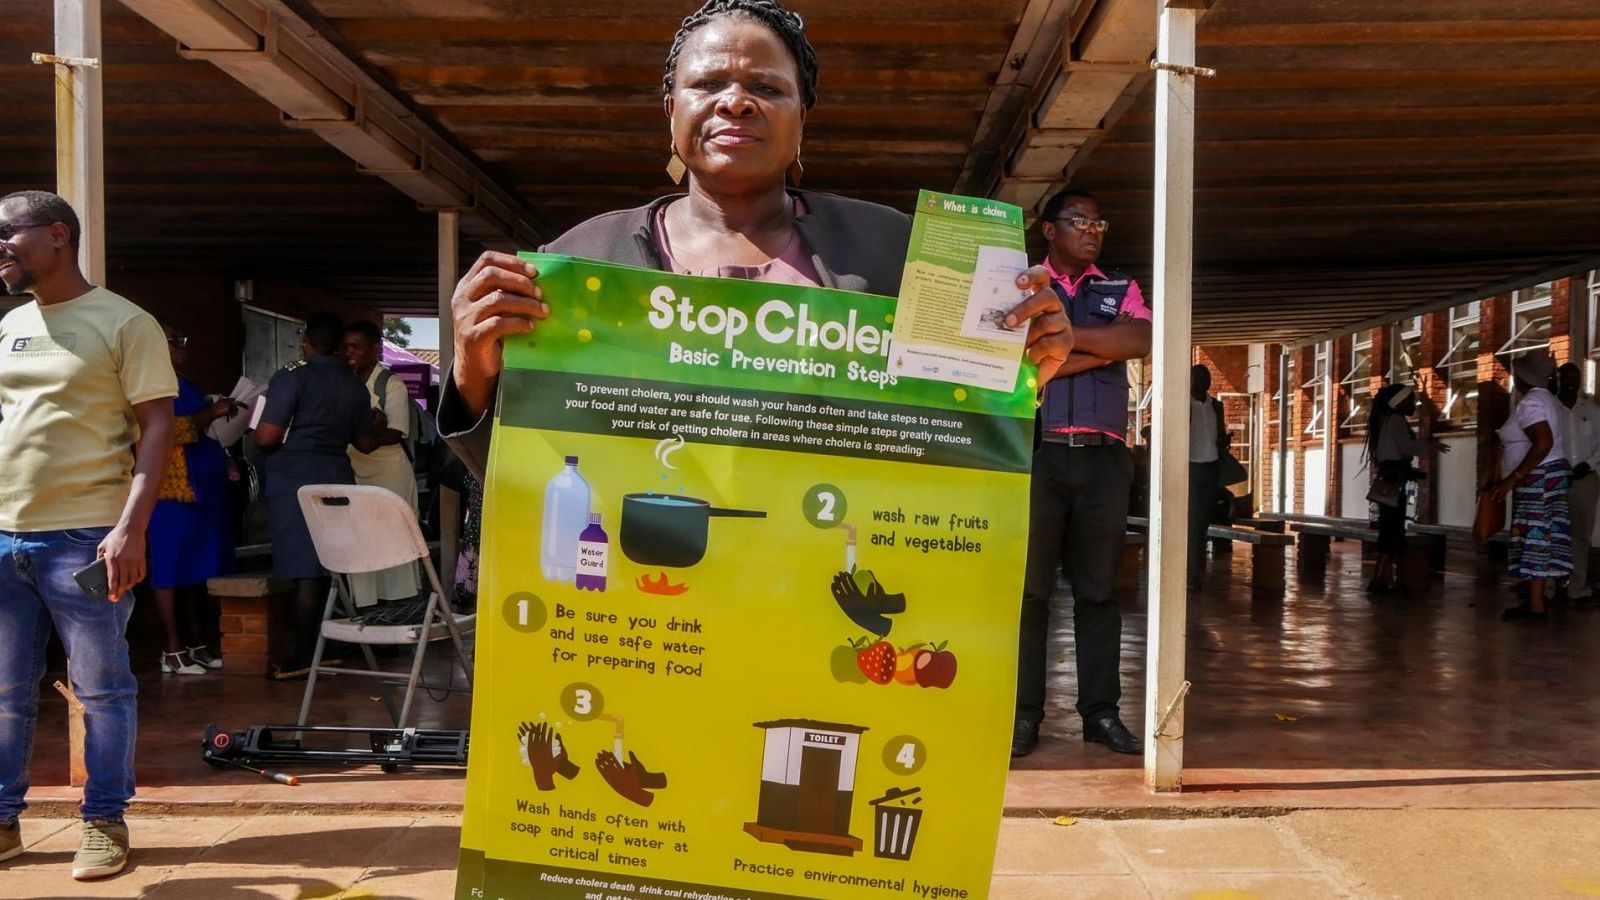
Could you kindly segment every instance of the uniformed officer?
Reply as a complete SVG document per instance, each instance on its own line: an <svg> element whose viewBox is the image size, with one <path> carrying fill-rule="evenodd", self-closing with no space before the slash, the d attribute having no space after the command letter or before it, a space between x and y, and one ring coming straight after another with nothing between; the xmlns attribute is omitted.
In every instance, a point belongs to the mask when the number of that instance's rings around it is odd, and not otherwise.
<svg viewBox="0 0 1600 900"><path fill-rule="evenodd" d="M274 667L273 678L291 678L303 675L309 670L320 625L327 571L321 566L298 502L298 488L313 484L355 484L355 477L346 448L352 446L365 453L378 448L375 429L383 427L382 412L371 408L366 390L339 356L345 327L337 316L317 312L306 321L301 348L304 358L278 371L269 382L263 411L255 433L255 444L267 454L264 491L266 497L275 576L296 582L294 613L295 652L288 662Z"/></svg>

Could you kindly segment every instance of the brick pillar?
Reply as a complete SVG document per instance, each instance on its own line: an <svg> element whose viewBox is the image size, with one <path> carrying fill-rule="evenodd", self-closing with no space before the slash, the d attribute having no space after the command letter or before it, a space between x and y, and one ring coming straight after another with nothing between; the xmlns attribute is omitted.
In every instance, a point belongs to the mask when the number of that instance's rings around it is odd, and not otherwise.
<svg viewBox="0 0 1600 900"><path fill-rule="evenodd" d="M1346 336L1333 341L1329 362L1333 385L1332 410L1328 420L1329 433L1333 438L1332 449L1327 460L1326 513L1332 517L1342 514L1342 484L1343 470L1341 440L1347 433L1339 427L1351 394L1350 386L1339 383L1349 376L1353 337Z"/></svg>
<svg viewBox="0 0 1600 900"><path fill-rule="evenodd" d="M1278 420L1279 410L1278 403L1274 398L1280 387L1279 355L1282 345L1268 344L1265 348L1264 358L1266 362L1263 383L1265 390L1263 409L1262 445L1257 452L1257 464L1261 466L1263 488L1265 495L1257 498L1257 509L1262 510L1275 506L1277 497L1273 479L1277 464L1279 424Z"/></svg>
<svg viewBox="0 0 1600 900"><path fill-rule="evenodd" d="M1479 381L1477 443L1477 470L1481 472L1490 464L1493 433L1506 421L1510 413L1510 398L1506 390L1508 372L1504 359L1495 355L1496 351L1511 338L1511 295L1501 294L1483 301L1480 326L1480 352L1478 358L1478 377Z"/></svg>
<svg viewBox="0 0 1600 900"><path fill-rule="evenodd" d="M1303 389L1298 386L1306 383L1314 369L1315 348L1309 346L1299 349L1296 361L1296 382L1290 386L1294 389L1294 404L1295 413L1290 445L1296 449L1294 488L1292 510L1303 513L1305 509L1305 450L1313 444L1304 431L1314 415L1315 387Z"/></svg>
<svg viewBox="0 0 1600 900"><path fill-rule="evenodd" d="M1553 282L1551 288L1551 301L1552 325L1550 343L1550 353L1558 365L1575 361L1580 356L1581 336L1571 335L1571 307L1573 288L1573 279L1567 278Z"/></svg>

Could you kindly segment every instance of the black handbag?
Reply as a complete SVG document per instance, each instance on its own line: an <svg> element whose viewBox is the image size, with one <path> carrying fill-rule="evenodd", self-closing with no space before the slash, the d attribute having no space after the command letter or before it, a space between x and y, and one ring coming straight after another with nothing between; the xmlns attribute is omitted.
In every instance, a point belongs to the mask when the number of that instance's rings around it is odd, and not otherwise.
<svg viewBox="0 0 1600 900"><path fill-rule="evenodd" d="M1378 473L1367 494L1368 501L1381 506L1393 508L1401 507L1405 501L1405 487L1410 471L1409 465L1402 463L1386 463L1379 464Z"/></svg>

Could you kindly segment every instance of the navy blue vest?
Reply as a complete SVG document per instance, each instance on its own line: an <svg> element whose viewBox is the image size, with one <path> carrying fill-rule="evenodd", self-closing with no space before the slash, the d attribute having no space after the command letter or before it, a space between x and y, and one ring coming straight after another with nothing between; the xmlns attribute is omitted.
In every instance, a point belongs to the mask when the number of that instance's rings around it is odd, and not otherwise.
<svg viewBox="0 0 1600 900"><path fill-rule="evenodd" d="M1047 386L1040 411L1041 427L1048 431L1066 428L1086 428L1124 436L1127 430L1129 386L1125 362L1119 362L1073 375L1054 379ZM1074 325L1104 325L1112 323L1120 313L1132 279L1115 275L1104 279L1090 274L1080 283L1074 296L1063 297L1069 318Z"/></svg>

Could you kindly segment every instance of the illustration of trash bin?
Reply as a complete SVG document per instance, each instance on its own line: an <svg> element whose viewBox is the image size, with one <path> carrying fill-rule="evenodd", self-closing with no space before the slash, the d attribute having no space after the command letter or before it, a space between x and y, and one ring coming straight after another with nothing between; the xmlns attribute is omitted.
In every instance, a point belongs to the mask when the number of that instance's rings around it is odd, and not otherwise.
<svg viewBox="0 0 1600 900"><path fill-rule="evenodd" d="M920 827L923 810L917 807L923 799L919 796L907 803L907 799L920 793L920 788L901 789L892 787L881 797L869 802L875 809L875 829L874 852L875 857L905 861L910 859Z"/></svg>

